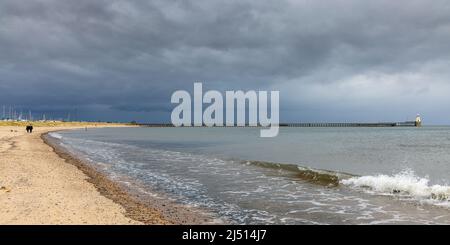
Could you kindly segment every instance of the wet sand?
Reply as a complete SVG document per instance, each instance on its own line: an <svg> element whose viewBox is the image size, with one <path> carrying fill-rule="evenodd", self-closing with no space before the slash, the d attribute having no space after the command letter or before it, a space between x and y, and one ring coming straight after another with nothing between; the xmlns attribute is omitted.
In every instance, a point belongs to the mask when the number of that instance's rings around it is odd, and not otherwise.
<svg viewBox="0 0 450 245"><path fill-rule="evenodd" d="M45 134L50 131L70 129L65 127L36 127L32 134L27 134L24 127L0 127L0 224L190 224L207 223L208 220L197 214L192 210L161 200L154 200L145 202L134 197L118 184L111 181L105 176L80 160L55 146Z"/></svg>

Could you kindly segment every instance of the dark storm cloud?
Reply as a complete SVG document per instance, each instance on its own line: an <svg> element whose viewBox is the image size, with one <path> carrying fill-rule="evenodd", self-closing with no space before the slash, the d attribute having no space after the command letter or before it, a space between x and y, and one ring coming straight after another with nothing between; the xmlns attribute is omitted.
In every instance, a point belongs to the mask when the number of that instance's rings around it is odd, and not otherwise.
<svg viewBox="0 0 450 245"><path fill-rule="evenodd" d="M86 116L101 115L102 119L131 119L145 114L147 120L165 120L169 118L171 92L180 89L191 89L193 81L203 81L205 89L280 89L283 110L281 116L287 120L369 120L396 119L422 112L438 122L449 122L441 115L450 102L447 95L450 90L448 66L450 62L450 7L448 1L255 1L217 1L207 0L185 1L133 1L95 0L67 1L55 0L25 1L5 0L0 2L0 103L43 112L56 108L60 111L86 111Z"/></svg>

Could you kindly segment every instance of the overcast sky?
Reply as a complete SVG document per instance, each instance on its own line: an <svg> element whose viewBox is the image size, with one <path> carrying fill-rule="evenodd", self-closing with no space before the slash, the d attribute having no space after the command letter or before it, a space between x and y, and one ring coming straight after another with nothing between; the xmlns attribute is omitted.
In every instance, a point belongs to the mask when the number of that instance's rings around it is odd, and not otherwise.
<svg viewBox="0 0 450 245"><path fill-rule="evenodd" d="M226 0L160 1L76 0L1 0L0 8L0 105L13 105L24 110L61 116L70 112L84 120L108 120L162 122L170 120L170 111L175 106L170 103L171 93L179 89L192 89L195 81L202 81L205 89L226 90L280 90L281 121L401 121L414 118L420 112L426 123L450 125L450 2L446 0L421 1L409 0L364 1L340 0L329 1L277 0Z"/></svg>

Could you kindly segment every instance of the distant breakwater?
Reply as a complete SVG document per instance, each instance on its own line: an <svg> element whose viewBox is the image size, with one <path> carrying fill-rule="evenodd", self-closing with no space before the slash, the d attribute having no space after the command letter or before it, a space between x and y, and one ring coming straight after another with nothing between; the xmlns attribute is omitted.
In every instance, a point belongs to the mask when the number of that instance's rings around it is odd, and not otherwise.
<svg viewBox="0 0 450 245"><path fill-rule="evenodd" d="M389 122L367 123L362 123L346 122L342 123L336 122L326 122L304 123L280 123L279 127L418 127L419 125L414 121L408 121L404 122ZM138 123L137 125L145 127L174 127L174 124L166 124L144 123ZM253 127L248 125L242 127Z"/></svg>

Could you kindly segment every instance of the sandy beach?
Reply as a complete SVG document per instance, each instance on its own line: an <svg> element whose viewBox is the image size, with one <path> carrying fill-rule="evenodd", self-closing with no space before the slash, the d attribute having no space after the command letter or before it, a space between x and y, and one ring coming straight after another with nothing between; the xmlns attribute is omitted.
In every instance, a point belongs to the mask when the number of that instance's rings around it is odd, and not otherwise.
<svg viewBox="0 0 450 245"><path fill-rule="evenodd" d="M92 177L87 176L79 167L69 163L55 152L53 148L43 142L41 135L52 130L70 129L62 127L36 127L32 134L27 134L24 127L0 127L0 224L141 224L145 223L160 224L168 224L173 223L166 220L155 210L149 209L135 204L134 208L126 207L101 194L98 187L92 181ZM129 217L133 211L141 216L145 215L145 219L138 220Z"/></svg>

